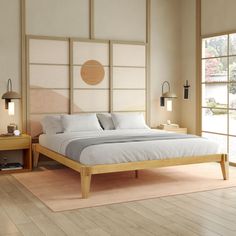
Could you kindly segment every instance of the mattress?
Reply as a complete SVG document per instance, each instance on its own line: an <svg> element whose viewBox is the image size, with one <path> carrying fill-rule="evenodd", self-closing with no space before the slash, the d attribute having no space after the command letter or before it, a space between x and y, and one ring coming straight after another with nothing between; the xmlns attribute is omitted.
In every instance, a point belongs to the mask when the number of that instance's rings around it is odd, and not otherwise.
<svg viewBox="0 0 236 236"><path fill-rule="evenodd" d="M88 165L113 164L142 161L151 160L160 160L181 157L186 157L207 155L220 153L220 148L218 144L205 138L195 137L197 138L184 139L160 140L144 141L138 142L114 143L94 145L86 147L82 152L80 156L80 163ZM39 143L45 147L61 154L65 155L68 144L72 141L78 139L104 137L118 135L124 135L141 134L161 132L166 132L168 131L158 130L144 129L142 130L121 130L93 131L79 132L63 133L51 135L42 134L39 138Z"/></svg>

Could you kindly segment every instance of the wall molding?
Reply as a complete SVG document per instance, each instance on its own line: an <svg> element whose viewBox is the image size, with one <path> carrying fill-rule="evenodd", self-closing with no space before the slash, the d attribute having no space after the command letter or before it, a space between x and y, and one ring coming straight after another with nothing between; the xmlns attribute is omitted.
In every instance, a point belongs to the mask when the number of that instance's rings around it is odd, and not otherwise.
<svg viewBox="0 0 236 236"><path fill-rule="evenodd" d="M202 102L201 95L201 0L196 0L196 134L201 136L202 119L201 102Z"/></svg>

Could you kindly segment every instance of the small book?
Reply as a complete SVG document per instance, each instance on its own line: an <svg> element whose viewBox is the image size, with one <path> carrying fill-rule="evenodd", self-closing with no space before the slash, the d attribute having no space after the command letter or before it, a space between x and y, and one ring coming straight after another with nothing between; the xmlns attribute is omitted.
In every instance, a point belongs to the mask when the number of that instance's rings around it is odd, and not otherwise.
<svg viewBox="0 0 236 236"><path fill-rule="evenodd" d="M23 168L22 164L18 163L8 163L6 164L2 164L0 165L0 169L1 171L10 170L14 170L23 169Z"/></svg>

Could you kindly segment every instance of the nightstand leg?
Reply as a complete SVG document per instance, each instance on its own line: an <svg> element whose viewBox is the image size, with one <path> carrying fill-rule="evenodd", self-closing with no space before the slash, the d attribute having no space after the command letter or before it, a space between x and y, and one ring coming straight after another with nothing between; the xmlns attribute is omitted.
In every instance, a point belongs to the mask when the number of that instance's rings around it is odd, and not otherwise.
<svg viewBox="0 0 236 236"><path fill-rule="evenodd" d="M39 152L36 151L36 145L33 144L32 147L33 145L33 164L35 168L38 166L39 156Z"/></svg>

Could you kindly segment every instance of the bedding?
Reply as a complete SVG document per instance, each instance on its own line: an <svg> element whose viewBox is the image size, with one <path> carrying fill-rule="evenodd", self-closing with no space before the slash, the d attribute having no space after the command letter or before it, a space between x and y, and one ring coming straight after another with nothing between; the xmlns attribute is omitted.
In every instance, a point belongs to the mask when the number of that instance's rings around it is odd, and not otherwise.
<svg viewBox="0 0 236 236"><path fill-rule="evenodd" d="M66 115L62 115L61 117L63 129L64 132L72 132L87 131L91 131L102 130L95 113L90 113L92 114L84 114Z"/></svg>
<svg viewBox="0 0 236 236"><path fill-rule="evenodd" d="M97 116L100 123L104 130L114 130L115 128L112 118L110 113L98 113Z"/></svg>
<svg viewBox="0 0 236 236"><path fill-rule="evenodd" d="M111 113L111 115L114 125L116 129L151 129L146 125L144 117L142 113Z"/></svg>
<svg viewBox="0 0 236 236"><path fill-rule="evenodd" d="M43 129L43 133L48 134L53 134L62 133L63 131L63 129L61 119L61 115L47 115L49 116L45 116L41 121L41 124Z"/></svg>
<svg viewBox="0 0 236 236"><path fill-rule="evenodd" d="M83 150L88 147L90 146L104 144L124 143L131 142L142 142L146 141L163 140L168 140L182 138L180 139L194 138L198 137L194 135L189 135L173 133L166 133L150 134L146 133L148 134L124 135L115 135L111 137L107 136L108 137L89 138L81 139L77 139L72 141L67 145L65 153L67 157L80 162L80 156Z"/></svg>
<svg viewBox="0 0 236 236"><path fill-rule="evenodd" d="M158 160L181 157L199 156L220 153L219 147L217 143L208 140L204 138L197 137L186 138L183 134L175 139L162 139L146 141L130 142L122 142L106 143L95 145L90 145L84 148L78 156L80 163L87 165L112 164L153 160ZM142 135L147 136L168 133L172 133L161 130L142 129L130 130L114 130L100 131L74 132L50 135L44 134L39 136L39 143L45 147L66 156L66 150L68 146L72 141L93 138L109 138L111 139L118 136L125 136L123 137Z"/></svg>

